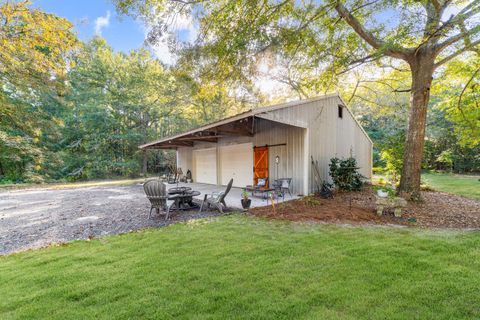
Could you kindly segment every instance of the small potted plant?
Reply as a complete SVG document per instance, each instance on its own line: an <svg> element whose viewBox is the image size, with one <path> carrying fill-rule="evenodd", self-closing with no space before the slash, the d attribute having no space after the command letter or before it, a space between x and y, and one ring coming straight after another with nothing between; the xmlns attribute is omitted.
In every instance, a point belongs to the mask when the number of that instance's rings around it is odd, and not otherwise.
<svg viewBox="0 0 480 320"><path fill-rule="evenodd" d="M241 202L243 209L247 209L250 208L251 203L251 199L250 199L247 191L243 191L242 193L242 197Z"/></svg>
<svg viewBox="0 0 480 320"><path fill-rule="evenodd" d="M387 198L388 196L388 192L383 188L378 188L377 191L377 195L382 198Z"/></svg>
<svg viewBox="0 0 480 320"><path fill-rule="evenodd" d="M394 198L395 196L395 191L393 188L387 187L386 185L384 186L375 186L373 187L374 191L376 191L378 197L383 198Z"/></svg>

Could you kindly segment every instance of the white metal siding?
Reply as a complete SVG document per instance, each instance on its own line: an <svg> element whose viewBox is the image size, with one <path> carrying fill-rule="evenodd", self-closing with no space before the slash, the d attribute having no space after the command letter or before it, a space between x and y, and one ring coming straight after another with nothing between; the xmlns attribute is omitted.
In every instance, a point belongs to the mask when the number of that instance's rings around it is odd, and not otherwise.
<svg viewBox="0 0 480 320"><path fill-rule="evenodd" d="M177 168L181 168L183 173L186 174L188 170L194 171L193 170L193 169L192 148L190 147L179 147L177 150Z"/></svg>
<svg viewBox="0 0 480 320"><path fill-rule="evenodd" d="M308 178L308 188L310 193L315 190L311 161L311 157L318 162L320 173L322 179L328 179L328 165L330 158L335 157L336 145L336 122L333 116L336 115L337 109L331 106L337 105L340 100L335 95L326 99L318 100L287 108L274 111L275 114L269 117L278 121L295 122L302 126L306 126L309 128L302 130L303 135L301 141L292 141L297 147L294 153L290 157L295 159L295 161L302 169L301 177L303 178L306 174ZM306 146L304 146L303 139L307 139ZM303 193L304 188L302 183L301 189Z"/></svg>
<svg viewBox="0 0 480 320"><path fill-rule="evenodd" d="M193 157L195 170L193 171L194 181L200 183L217 184L217 155L216 148L210 148L208 149L199 149L193 151Z"/></svg>
<svg viewBox="0 0 480 320"><path fill-rule="evenodd" d="M261 119L257 119L255 123L256 133L253 139L253 145L259 147L269 145L269 179L272 181L278 178L292 178L292 185L293 193L298 194L303 194L304 190L303 186L304 180L304 140L306 129ZM280 158L278 169L274 161L277 154Z"/></svg>
<svg viewBox="0 0 480 320"><path fill-rule="evenodd" d="M337 156L341 158L345 158L351 155L357 160L357 165L360 167L359 172L370 180L372 173L372 144L365 135L362 129L355 120L352 115L348 110L343 110L343 118L337 118Z"/></svg>
<svg viewBox="0 0 480 320"><path fill-rule="evenodd" d="M206 143L195 143L194 149L228 145L240 144L252 142L254 146L285 144L284 146L274 146L269 148L269 174L271 180L284 177L289 177L293 178L294 193L304 193L304 176L308 177L308 188L310 193L315 190L311 161L311 157L318 162L322 179L329 179L329 169L328 165L332 157L348 157L351 153L357 160L362 174L370 178L372 165L372 143L347 109L343 109L343 119L338 118L338 105L343 103L339 97L333 95L322 99L305 102L301 102L297 105L293 104L288 107L259 114L263 119L256 119L255 128L256 133L254 137L229 137L221 138L218 145ZM208 166L212 169L217 168L209 183L225 183L223 177L219 173L217 182L217 172L221 172L221 160ZM178 152L179 157L186 157L185 163L188 167L188 153ZM277 154L280 158L278 170L274 160ZM217 156L220 158L220 151Z"/></svg>
<svg viewBox="0 0 480 320"><path fill-rule="evenodd" d="M362 174L370 178L372 165L371 158L371 154L372 144L366 135L347 109L344 107L342 119L338 118L338 105L343 103L341 99L337 96L331 96L324 99L311 101L303 104L295 105L286 108L273 111L263 117L268 118L272 120L294 124L303 127L308 127L306 140L308 138L308 149L302 145L302 153L308 154L308 160L303 155L304 165L309 164L305 171L309 178L309 191L311 192L315 190L311 161L311 157L318 162L321 178L325 180L330 179L329 174L329 163L331 158L336 157L348 157L352 149L352 155L356 157ZM295 152L290 158L300 160Z"/></svg>
<svg viewBox="0 0 480 320"><path fill-rule="evenodd" d="M244 187L253 183L253 149L251 143L242 143L244 144L225 145L219 147L220 177L222 185L226 185L233 177L233 186L240 187Z"/></svg>

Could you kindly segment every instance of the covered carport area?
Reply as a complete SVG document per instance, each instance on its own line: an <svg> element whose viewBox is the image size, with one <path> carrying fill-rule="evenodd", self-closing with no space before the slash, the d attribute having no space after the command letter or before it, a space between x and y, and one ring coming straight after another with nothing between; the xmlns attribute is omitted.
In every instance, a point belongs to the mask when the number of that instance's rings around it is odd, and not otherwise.
<svg viewBox="0 0 480 320"><path fill-rule="evenodd" d="M192 173L192 177L195 182L210 184L223 185L227 184L230 178L234 178L234 186L244 186L252 183L253 151L252 138L255 133L255 116L249 111L214 123L144 145L139 147L145 150L158 149L171 149L176 150L176 162L177 168L181 168L184 175L189 169Z"/></svg>
<svg viewBox="0 0 480 320"><path fill-rule="evenodd" d="M214 185L226 185L230 179L234 178L233 187L240 187L255 184L259 178L268 178L270 183L279 178L293 178L292 192L299 194L304 193L308 167L305 164L307 146L307 125L295 119L281 119L270 111L277 110L267 107L248 111L186 132L165 138L140 146L143 150L168 149L176 151L176 168L181 168L181 172L185 174L190 171L193 182Z"/></svg>

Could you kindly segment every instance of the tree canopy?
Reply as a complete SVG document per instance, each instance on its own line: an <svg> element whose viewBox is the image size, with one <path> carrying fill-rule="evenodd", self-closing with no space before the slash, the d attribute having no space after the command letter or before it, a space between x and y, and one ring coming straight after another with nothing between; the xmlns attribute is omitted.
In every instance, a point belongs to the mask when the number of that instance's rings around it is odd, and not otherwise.
<svg viewBox="0 0 480 320"><path fill-rule="evenodd" d="M480 50L480 1L427 0L423 1L388 1L384 0L368 1L295 1L291 0L275 1L222 0L210 1L149 1L115 0L117 6L121 12L142 17L154 25L150 39L155 39L157 34L165 31L172 16L187 14L195 16L199 24L200 36L193 45L186 44L182 50L183 57L189 61L198 61L203 74L221 80L244 81L256 75L261 64L266 63L283 67L277 79L287 84L301 96L305 96L341 87L344 74L347 78L359 66L375 66L373 73L379 74L376 81L381 80L384 70L406 70L411 81L405 89L393 83L394 91L410 92L408 124L406 131L400 190L405 197L418 198L420 187L420 173L424 148L428 106L433 79L447 64ZM466 116L467 112L459 107L461 116ZM467 93L464 102L469 102Z"/></svg>
<svg viewBox="0 0 480 320"><path fill-rule="evenodd" d="M0 6L0 41L1 45L0 56L0 176L7 174L15 176L30 175L39 168L43 160L42 154L42 148L38 143L42 135L48 134L56 119L57 110L41 106L38 101L42 99L49 100L56 99L64 93L65 75L70 64L68 56L77 46L77 39L72 30L72 24L66 20L28 7L29 1L11 2L9 1Z"/></svg>
<svg viewBox="0 0 480 320"><path fill-rule="evenodd" d="M394 180L405 176L405 154L412 154L410 147L421 147L419 168L450 170L463 172L480 171L480 118L479 97L480 67L478 47L480 1L323 1L235 1L113 0L119 11L145 21L152 29L148 39L152 44L168 31L168 25L181 15L191 15L199 29L199 37L193 42L172 41L178 59L174 65L164 65L146 48L125 52L115 52L104 39L97 36L84 44L77 39L71 23L66 20L30 7L29 1L6 1L0 7L0 181L29 181L38 182L61 179L90 179L104 177L137 175L146 168L155 172L161 159L170 158L170 154L161 151L148 154L139 151L138 145L222 118L255 106L293 97L304 98L333 91L339 91L375 142L375 166L385 167ZM273 99L259 91L255 84L264 76L274 79L277 85ZM415 59L430 55L432 64L418 76ZM426 81L415 90L419 77ZM410 123L421 119L425 124ZM422 103L411 104L416 99Z"/></svg>
<svg viewBox="0 0 480 320"><path fill-rule="evenodd" d="M70 21L30 8L28 1L18 2L6 2L0 9L2 16L0 67L0 181L15 182L27 181L39 182L63 179L89 179L119 176L134 176L140 174L144 165L151 163L150 168L156 171L161 159L170 156L163 152L145 154L138 149L139 145L237 112L246 107L249 101L242 97L229 95L227 87L210 83L205 79L194 77L183 70L165 66L146 49L133 50L127 53L115 52L104 39L97 37L86 43L78 42Z"/></svg>

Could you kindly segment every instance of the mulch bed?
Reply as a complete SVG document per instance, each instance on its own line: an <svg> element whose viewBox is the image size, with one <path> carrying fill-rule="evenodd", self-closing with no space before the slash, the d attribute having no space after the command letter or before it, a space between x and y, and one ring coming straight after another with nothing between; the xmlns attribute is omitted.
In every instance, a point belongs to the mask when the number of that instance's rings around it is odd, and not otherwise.
<svg viewBox="0 0 480 320"><path fill-rule="evenodd" d="M398 218L393 215L393 211L380 216L376 214L374 193L370 187L366 187L361 192L337 193L333 199L325 199L315 196L306 197L277 204L275 212L271 206L254 208L250 210L251 214L268 218L295 221L312 221L334 223L361 224L379 224L384 225L388 224L434 228L476 229L480 229L480 201L471 200L463 197L440 192L422 192L423 201L415 203L409 202L408 206L402 210L402 217Z"/></svg>

